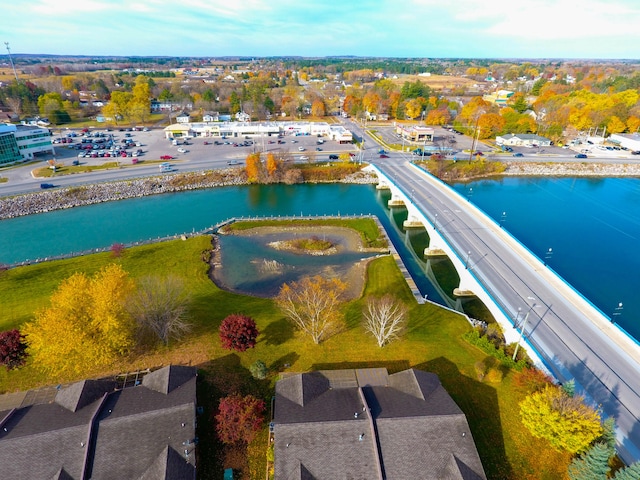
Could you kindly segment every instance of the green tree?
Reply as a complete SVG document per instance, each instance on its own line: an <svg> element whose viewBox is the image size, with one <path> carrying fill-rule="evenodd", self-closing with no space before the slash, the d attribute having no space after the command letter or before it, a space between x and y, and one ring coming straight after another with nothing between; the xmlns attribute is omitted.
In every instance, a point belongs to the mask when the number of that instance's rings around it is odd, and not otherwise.
<svg viewBox="0 0 640 480"><path fill-rule="evenodd" d="M568 475L571 480L606 480L610 469L608 463L613 452L605 443L596 443L582 455L573 459L568 469Z"/></svg>
<svg viewBox="0 0 640 480"><path fill-rule="evenodd" d="M534 437L547 439L556 450L564 450L574 454L582 452L595 440L602 435L603 429L599 412L585 405L581 396L569 397L558 387L549 385L543 389L528 396L520 403L520 411L522 423L531 433Z"/></svg>
<svg viewBox="0 0 640 480"><path fill-rule="evenodd" d="M230 113L233 114L237 113L241 111L241 103L240 98L237 93L236 91L233 91L230 96L229 100L230 104Z"/></svg>
<svg viewBox="0 0 640 480"><path fill-rule="evenodd" d="M49 307L37 312L34 320L25 324L23 330L28 346L27 352L32 356L34 365L44 371L54 375L73 373L80 374L91 368L109 364L119 356L127 354L134 345L134 322L126 309L126 302L135 285L120 265L113 264L104 268L91 278L82 273L76 273L62 282L52 296Z"/></svg>
<svg viewBox="0 0 640 480"><path fill-rule="evenodd" d="M629 466L623 468L617 471L615 475L611 478L614 480L636 480L640 479L640 462L636 462Z"/></svg>

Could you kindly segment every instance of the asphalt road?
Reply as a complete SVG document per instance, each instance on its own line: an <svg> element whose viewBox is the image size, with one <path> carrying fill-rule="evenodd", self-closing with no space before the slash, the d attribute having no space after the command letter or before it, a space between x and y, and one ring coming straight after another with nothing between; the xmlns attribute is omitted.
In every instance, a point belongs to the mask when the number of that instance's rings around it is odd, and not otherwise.
<svg viewBox="0 0 640 480"><path fill-rule="evenodd" d="M513 321L517 318L521 329L524 325L526 338L537 351L552 373L562 382L573 379L606 415L616 419L623 458L628 461L640 460L640 349L617 330L611 323L512 239L494 223L468 206L468 202L448 187L411 168L408 164L406 155L392 154L389 160L375 162L379 169L403 191L427 217L433 220L437 213L441 233L464 259L469 251L469 268Z"/></svg>

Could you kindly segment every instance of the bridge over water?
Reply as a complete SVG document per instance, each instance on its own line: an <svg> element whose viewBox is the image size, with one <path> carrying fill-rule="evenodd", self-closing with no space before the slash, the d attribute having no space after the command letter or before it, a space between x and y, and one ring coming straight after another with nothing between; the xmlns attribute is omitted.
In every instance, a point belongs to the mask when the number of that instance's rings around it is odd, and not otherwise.
<svg viewBox="0 0 640 480"><path fill-rule="evenodd" d="M603 409L604 414L616 419L619 454L628 463L640 460L640 345L578 292L569 285L493 220L447 185L409 162L398 163L389 161L372 166L378 174L380 188L390 188L391 194L390 205L405 205L409 213L404 227L425 227L430 239L425 255L448 255L461 280L455 292L457 296L475 295L483 302L503 328L508 342L524 341L531 357L543 366L561 383L574 379L578 391Z"/></svg>

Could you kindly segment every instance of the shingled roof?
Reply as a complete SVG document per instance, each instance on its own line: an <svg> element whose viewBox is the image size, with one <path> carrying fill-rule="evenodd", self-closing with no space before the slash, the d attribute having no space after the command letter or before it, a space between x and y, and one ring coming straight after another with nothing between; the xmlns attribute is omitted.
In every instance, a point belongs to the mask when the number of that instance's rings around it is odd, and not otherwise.
<svg viewBox="0 0 640 480"><path fill-rule="evenodd" d="M195 479L195 449L196 368L171 366L149 373L150 380L138 386L115 390L116 382L86 380L61 389L53 402L25 406L0 413L0 461L3 480L34 479L77 480L90 478L94 480L125 479Z"/></svg>
<svg viewBox="0 0 640 480"><path fill-rule="evenodd" d="M420 478L426 480L481 480L486 478L465 416L441 385L437 375L413 369L389 375L385 369L362 369L312 372L290 376L277 382L274 417L275 463L276 478L289 480L349 478L356 480Z"/></svg>

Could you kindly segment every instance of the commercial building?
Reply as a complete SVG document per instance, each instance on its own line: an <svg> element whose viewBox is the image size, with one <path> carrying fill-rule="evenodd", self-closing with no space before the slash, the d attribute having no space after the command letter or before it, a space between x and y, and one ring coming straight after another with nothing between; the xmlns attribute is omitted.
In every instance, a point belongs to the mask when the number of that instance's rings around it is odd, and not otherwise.
<svg viewBox="0 0 640 480"><path fill-rule="evenodd" d="M510 134L502 136L496 136L496 144L500 146L522 146L529 147L538 146L538 147L551 145L551 140L545 137L533 134Z"/></svg>
<svg viewBox="0 0 640 480"><path fill-rule="evenodd" d="M406 140L414 142L424 143L425 142L433 142L434 138L434 129L430 127L411 125L396 125L396 133Z"/></svg>
<svg viewBox="0 0 640 480"><path fill-rule="evenodd" d="M330 125L324 122L188 122L172 124L164 129L166 139L186 137L201 137L240 138L248 136L253 137L287 135L298 136L305 135L327 137L342 143L352 143L353 139L351 132L342 126Z"/></svg>
<svg viewBox="0 0 640 480"><path fill-rule="evenodd" d="M30 125L0 124L0 165L7 165L19 162L33 159L37 154L48 153L55 154L54 148L51 139L51 135L48 129Z"/></svg>
<svg viewBox="0 0 640 480"><path fill-rule="evenodd" d="M640 151L640 134L636 132L631 134L611 134L608 140L612 143L616 144L627 149L635 152Z"/></svg>
<svg viewBox="0 0 640 480"><path fill-rule="evenodd" d="M287 376L277 382L274 405L273 434L275 466L275 478L294 480L365 479L482 480L486 477L465 416L442 386L436 374L412 369L389 375L385 367L369 369L319 371Z"/></svg>

